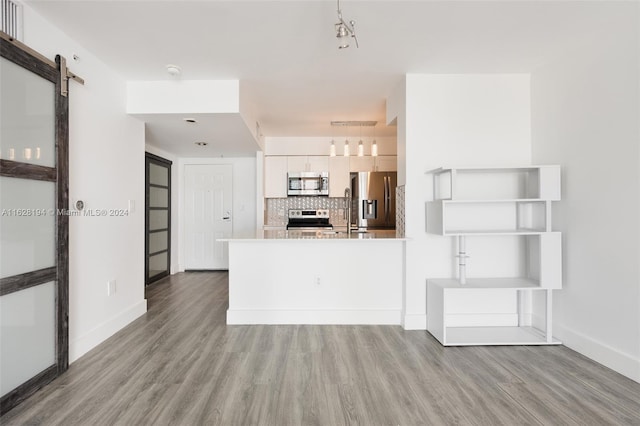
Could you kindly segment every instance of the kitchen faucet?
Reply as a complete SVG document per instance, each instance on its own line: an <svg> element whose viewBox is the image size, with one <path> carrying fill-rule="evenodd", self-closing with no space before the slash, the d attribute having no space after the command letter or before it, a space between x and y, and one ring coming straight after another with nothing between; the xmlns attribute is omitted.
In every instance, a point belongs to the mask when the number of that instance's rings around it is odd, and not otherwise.
<svg viewBox="0 0 640 426"><path fill-rule="evenodd" d="M348 187L346 187L344 193L346 207L345 212L346 212L347 226L347 233L349 237L351 234L351 212L352 206L351 193L351 189Z"/></svg>

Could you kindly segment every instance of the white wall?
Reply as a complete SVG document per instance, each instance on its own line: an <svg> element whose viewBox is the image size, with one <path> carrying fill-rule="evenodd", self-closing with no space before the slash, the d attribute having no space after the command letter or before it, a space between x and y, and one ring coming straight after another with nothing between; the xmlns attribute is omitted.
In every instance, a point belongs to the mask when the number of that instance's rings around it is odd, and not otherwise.
<svg viewBox="0 0 640 426"><path fill-rule="evenodd" d="M341 240L324 239L320 240L237 240L229 242L230 248L229 306L226 319L230 324L400 324L403 263L403 241L379 239ZM358 268L353 265L385 265L377 268ZM247 268L247 259L261 259Z"/></svg>
<svg viewBox="0 0 640 426"><path fill-rule="evenodd" d="M395 124L397 131L396 156L397 154L397 186L406 185L406 133L407 129L406 122L406 109L407 105L406 98L406 79L404 76L394 89L387 99L386 108L386 113L387 125Z"/></svg>
<svg viewBox="0 0 640 426"><path fill-rule="evenodd" d="M239 100L239 111L242 119L259 146L260 150L264 150L264 137L258 123L257 119L258 113L259 115L258 106L252 101L252 94L248 88L246 83L241 81L239 84L239 92L238 96Z"/></svg>
<svg viewBox="0 0 640 426"><path fill-rule="evenodd" d="M181 80L177 79L172 81L127 81L127 113L132 114L159 114L182 113L186 111L190 113L230 113L239 112L239 80Z"/></svg>
<svg viewBox="0 0 640 426"><path fill-rule="evenodd" d="M610 31L597 34L547 63L532 74L533 161L557 163L563 165L563 199L554 210L556 228L564 233L564 289L556 293L554 314L556 335L568 346L640 382L640 139L638 3L618 4L618 17L610 22Z"/></svg>
<svg viewBox="0 0 640 426"><path fill-rule="evenodd" d="M69 315L70 361L74 361L89 350L146 311L146 301L144 297L144 131L143 123L125 115L126 85L122 78L84 49L25 5L24 10L24 42L32 48L52 59L58 54L65 56L72 71L86 80L85 87L70 81L70 200L83 199L87 209L127 209L129 199L135 202L136 210L126 217L70 217L70 280ZM107 280L117 280L117 292L112 296L107 296ZM79 61L72 61L73 54L79 55Z"/></svg>
<svg viewBox="0 0 640 426"><path fill-rule="evenodd" d="M265 217L264 213L265 211L264 188L264 155L263 151L257 151L256 154L256 180L255 178L256 186L256 229L262 229L264 225Z"/></svg>
<svg viewBox="0 0 640 426"><path fill-rule="evenodd" d="M407 74L405 83L398 90L404 87L406 100L405 195L405 223L407 240L404 327L408 329L426 329L426 278L451 277L453 273L453 238L425 234L425 202L431 199L431 181L424 172L445 165L455 166L496 165L527 165L531 160L529 75L427 75ZM491 251L499 261L481 257L481 253L473 248L474 242L468 240L469 263L469 276L510 276L513 272L513 263L520 261L511 251L511 242L505 239L490 240ZM402 93L394 93L394 97L402 97Z"/></svg>
<svg viewBox="0 0 640 426"><path fill-rule="evenodd" d="M179 207L180 193L179 186L180 182L179 173L180 168L178 162L178 157L168 152L148 144L145 147L146 152L159 156L172 162L171 171L171 243L170 252L171 256L170 273L173 274L177 273L179 269L178 264L178 255L179 245L178 241L179 229L179 225L181 218Z"/></svg>
<svg viewBox="0 0 640 426"><path fill-rule="evenodd" d="M178 165L179 193L173 195L178 199L180 216L178 238L178 271L184 271L184 223L183 219L184 203L184 165L225 164L231 164L233 168L232 180L233 214L233 234L255 234L257 221L256 216L257 209L256 186L257 181L256 174L256 158L179 158Z"/></svg>

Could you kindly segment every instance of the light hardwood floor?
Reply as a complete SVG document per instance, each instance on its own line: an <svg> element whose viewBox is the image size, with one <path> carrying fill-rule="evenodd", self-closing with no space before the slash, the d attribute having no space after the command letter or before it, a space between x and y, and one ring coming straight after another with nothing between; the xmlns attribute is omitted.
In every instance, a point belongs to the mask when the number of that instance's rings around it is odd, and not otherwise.
<svg viewBox="0 0 640 426"><path fill-rule="evenodd" d="M226 272L184 273L164 279L147 289L149 312L71 365L69 371L0 420L1 424L94 425L182 424L279 425L389 425L460 424L505 425L528 424L571 425L640 424L640 385L562 346L536 347L486 347L444 348L425 331L404 331L400 326L226 326L225 321L228 293Z"/></svg>

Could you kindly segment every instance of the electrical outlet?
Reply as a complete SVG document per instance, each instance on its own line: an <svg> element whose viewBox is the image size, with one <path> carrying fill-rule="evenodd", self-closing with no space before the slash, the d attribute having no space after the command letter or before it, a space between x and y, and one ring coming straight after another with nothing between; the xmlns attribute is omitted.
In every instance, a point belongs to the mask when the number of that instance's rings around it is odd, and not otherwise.
<svg viewBox="0 0 640 426"><path fill-rule="evenodd" d="M116 280L111 280L106 284L108 284L107 291L108 296L111 296L115 294L116 292Z"/></svg>
<svg viewBox="0 0 640 426"><path fill-rule="evenodd" d="M321 281L320 277L316 276L314 280L314 282L316 286L320 286L321 282Z"/></svg>

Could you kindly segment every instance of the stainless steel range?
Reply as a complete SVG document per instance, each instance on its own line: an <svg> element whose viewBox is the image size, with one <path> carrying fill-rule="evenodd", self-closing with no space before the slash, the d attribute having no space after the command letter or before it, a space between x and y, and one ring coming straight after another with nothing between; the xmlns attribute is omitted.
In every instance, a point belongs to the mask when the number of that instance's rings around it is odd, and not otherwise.
<svg viewBox="0 0 640 426"><path fill-rule="evenodd" d="M308 210L296 210L288 210L288 220L287 229L309 230L328 229L332 229L333 227L329 222L329 218L330 214L328 209Z"/></svg>

